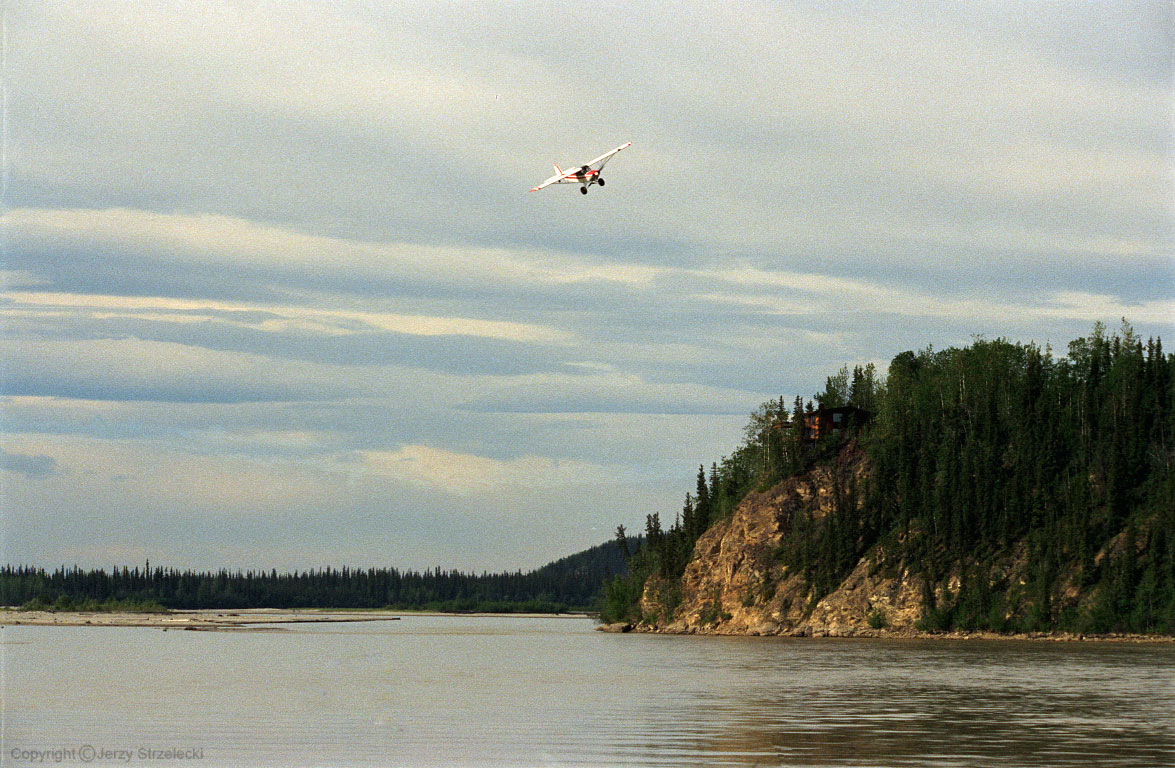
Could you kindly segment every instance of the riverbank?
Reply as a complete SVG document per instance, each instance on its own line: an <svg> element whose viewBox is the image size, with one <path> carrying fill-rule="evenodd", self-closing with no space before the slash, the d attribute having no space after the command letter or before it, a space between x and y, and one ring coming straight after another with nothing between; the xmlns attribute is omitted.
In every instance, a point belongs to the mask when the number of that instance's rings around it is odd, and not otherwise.
<svg viewBox="0 0 1175 768"><path fill-rule="evenodd" d="M305 609L177 610L161 613L13 610L0 610L0 626L77 626L144 627L191 630L277 629L282 625L309 623L329 623L391 621L400 620L400 615L366 612Z"/></svg>
<svg viewBox="0 0 1175 768"><path fill-rule="evenodd" d="M544 614L532 613L498 613L484 612L454 613L410 610L406 611L323 609L310 608L306 609L170 610L165 612L118 612L25 610L8 608L0 610L0 626L77 626L144 627L164 629L203 630L278 630L289 624L397 621L404 617L439 616L539 618L587 618L589 614L579 613Z"/></svg>
<svg viewBox="0 0 1175 768"><path fill-rule="evenodd" d="M612 633L627 633L631 632L655 634L684 635L801 637L812 638L832 638L964 640L998 640L1064 642L1096 642L1162 644L1175 644L1175 635L1113 634L1100 635L1060 632L1009 633L1004 634L987 631L966 631L930 632L911 629L882 630L860 629L837 632L812 632L804 630L788 631L762 631L736 632L695 628L679 629L622 623L597 625L597 631Z"/></svg>

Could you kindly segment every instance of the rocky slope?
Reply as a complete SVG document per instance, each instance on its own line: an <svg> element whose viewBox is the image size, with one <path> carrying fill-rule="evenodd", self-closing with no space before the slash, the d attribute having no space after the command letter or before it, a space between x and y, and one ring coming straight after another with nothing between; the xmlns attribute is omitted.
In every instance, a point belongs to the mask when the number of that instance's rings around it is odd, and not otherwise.
<svg viewBox="0 0 1175 768"><path fill-rule="evenodd" d="M680 633L824 636L847 636L916 633L916 624L923 618L927 586L921 576L913 575L900 561L883 566L877 547L867 552L834 590L822 596L814 596L800 573L790 572L779 556L780 546L800 515L810 515L816 522L833 512L837 501L836 489L861 485L870 470L862 450L849 443L834 459L802 475L787 479L766 491L749 495L728 518L715 524L699 539L679 585L651 578L645 588L640 609L646 620L638 630ZM1010 553L1003 567L1005 588L1014 590L1024 585L1023 549ZM954 573L929 589L936 596L958 587L959 577Z"/></svg>

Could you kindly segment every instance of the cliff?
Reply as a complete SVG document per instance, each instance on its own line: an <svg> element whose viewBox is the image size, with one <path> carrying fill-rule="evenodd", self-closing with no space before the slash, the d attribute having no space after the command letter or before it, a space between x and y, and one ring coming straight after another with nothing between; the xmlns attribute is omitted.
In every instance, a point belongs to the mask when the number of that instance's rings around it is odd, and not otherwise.
<svg viewBox="0 0 1175 768"><path fill-rule="evenodd" d="M944 602L959 594L963 563L932 585L905 562L904 541L890 538L888 557L881 543L867 550L832 590L820 595L798 569L789 568L783 561L784 542L798 523L818 528L837 514L862 515L864 494L859 492L872 470L862 449L850 442L832 459L763 491L749 494L727 518L717 522L699 538L679 584L653 576L646 582L639 609L644 618L636 629L655 632L684 633L816 636L870 636L919 634L927 613L927 597ZM1007 596L1000 609L1010 618L1022 601L1029 579L1024 544L1017 544L991 566L992 587ZM1083 598L1076 572L1060 573L1053 589L1058 606L1076 606Z"/></svg>

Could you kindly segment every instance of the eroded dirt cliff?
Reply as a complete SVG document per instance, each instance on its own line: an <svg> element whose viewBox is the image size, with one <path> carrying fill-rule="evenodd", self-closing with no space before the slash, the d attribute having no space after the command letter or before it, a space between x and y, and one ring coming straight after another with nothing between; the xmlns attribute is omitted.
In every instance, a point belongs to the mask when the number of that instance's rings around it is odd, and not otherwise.
<svg viewBox="0 0 1175 768"><path fill-rule="evenodd" d="M653 577L646 583L640 607L643 618L637 630L679 633L829 636L915 635L934 628L927 625L928 605L949 605L959 599L964 576L974 581L975 573L960 572L972 565L960 563L928 585L923 562L911 569L903 558L907 539L888 540L895 553L888 557L879 544L866 549L856 563L848 563L831 587L817 594L802 573L789 568L783 547L796 525L807 525L794 540L810 537L837 514L855 522L865 513L863 489L872 470L864 451L851 442L806 473L786 479L766 491L749 494L727 518L717 522L699 538L680 582ZM1000 595L990 610L999 612L994 623L1010 625L1037 596L1030 585L1032 566L1024 540L983 562L989 593ZM1088 605L1092 595L1081 587L1081 569L1070 565L1056 574L1049 598L1054 609L1075 611ZM1094 557L1095 563L1125 545L1123 534L1109 541Z"/></svg>
<svg viewBox="0 0 1175 768"><path fill-rule="evenodd" d="M802 574L790 572L779 557L782 542L802 514L817 522L832 512L836 504L844 502L843 488L860 486L870 469L861 449L849 444L832 460L801 476L790 478L763 492L750 494L728 518L712 526L697 542L692 559L682 577L680 589L654 578L646 585L642 608L649 629L654 631L729 634L853 635L877 633L882 622L888 631L911 630L923 614L923 582L892 566L885 576L875 561L876 552L867 553L837 588L815 602Z"/></svg>

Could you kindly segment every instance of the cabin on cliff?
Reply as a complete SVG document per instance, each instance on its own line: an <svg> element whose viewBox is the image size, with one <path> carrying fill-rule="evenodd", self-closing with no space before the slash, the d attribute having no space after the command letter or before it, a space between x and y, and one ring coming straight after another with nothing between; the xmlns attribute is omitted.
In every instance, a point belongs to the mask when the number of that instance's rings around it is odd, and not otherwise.
<svg viewBox="0 0 1175 768"><path fill-rule="evenodd" d="M867 423L872 416L872 412L850 405L834 407L819 407L815 410L805 414L805 440L809 443L815 443L822 437L836 437L850 430L854 430Z"/></svg>

